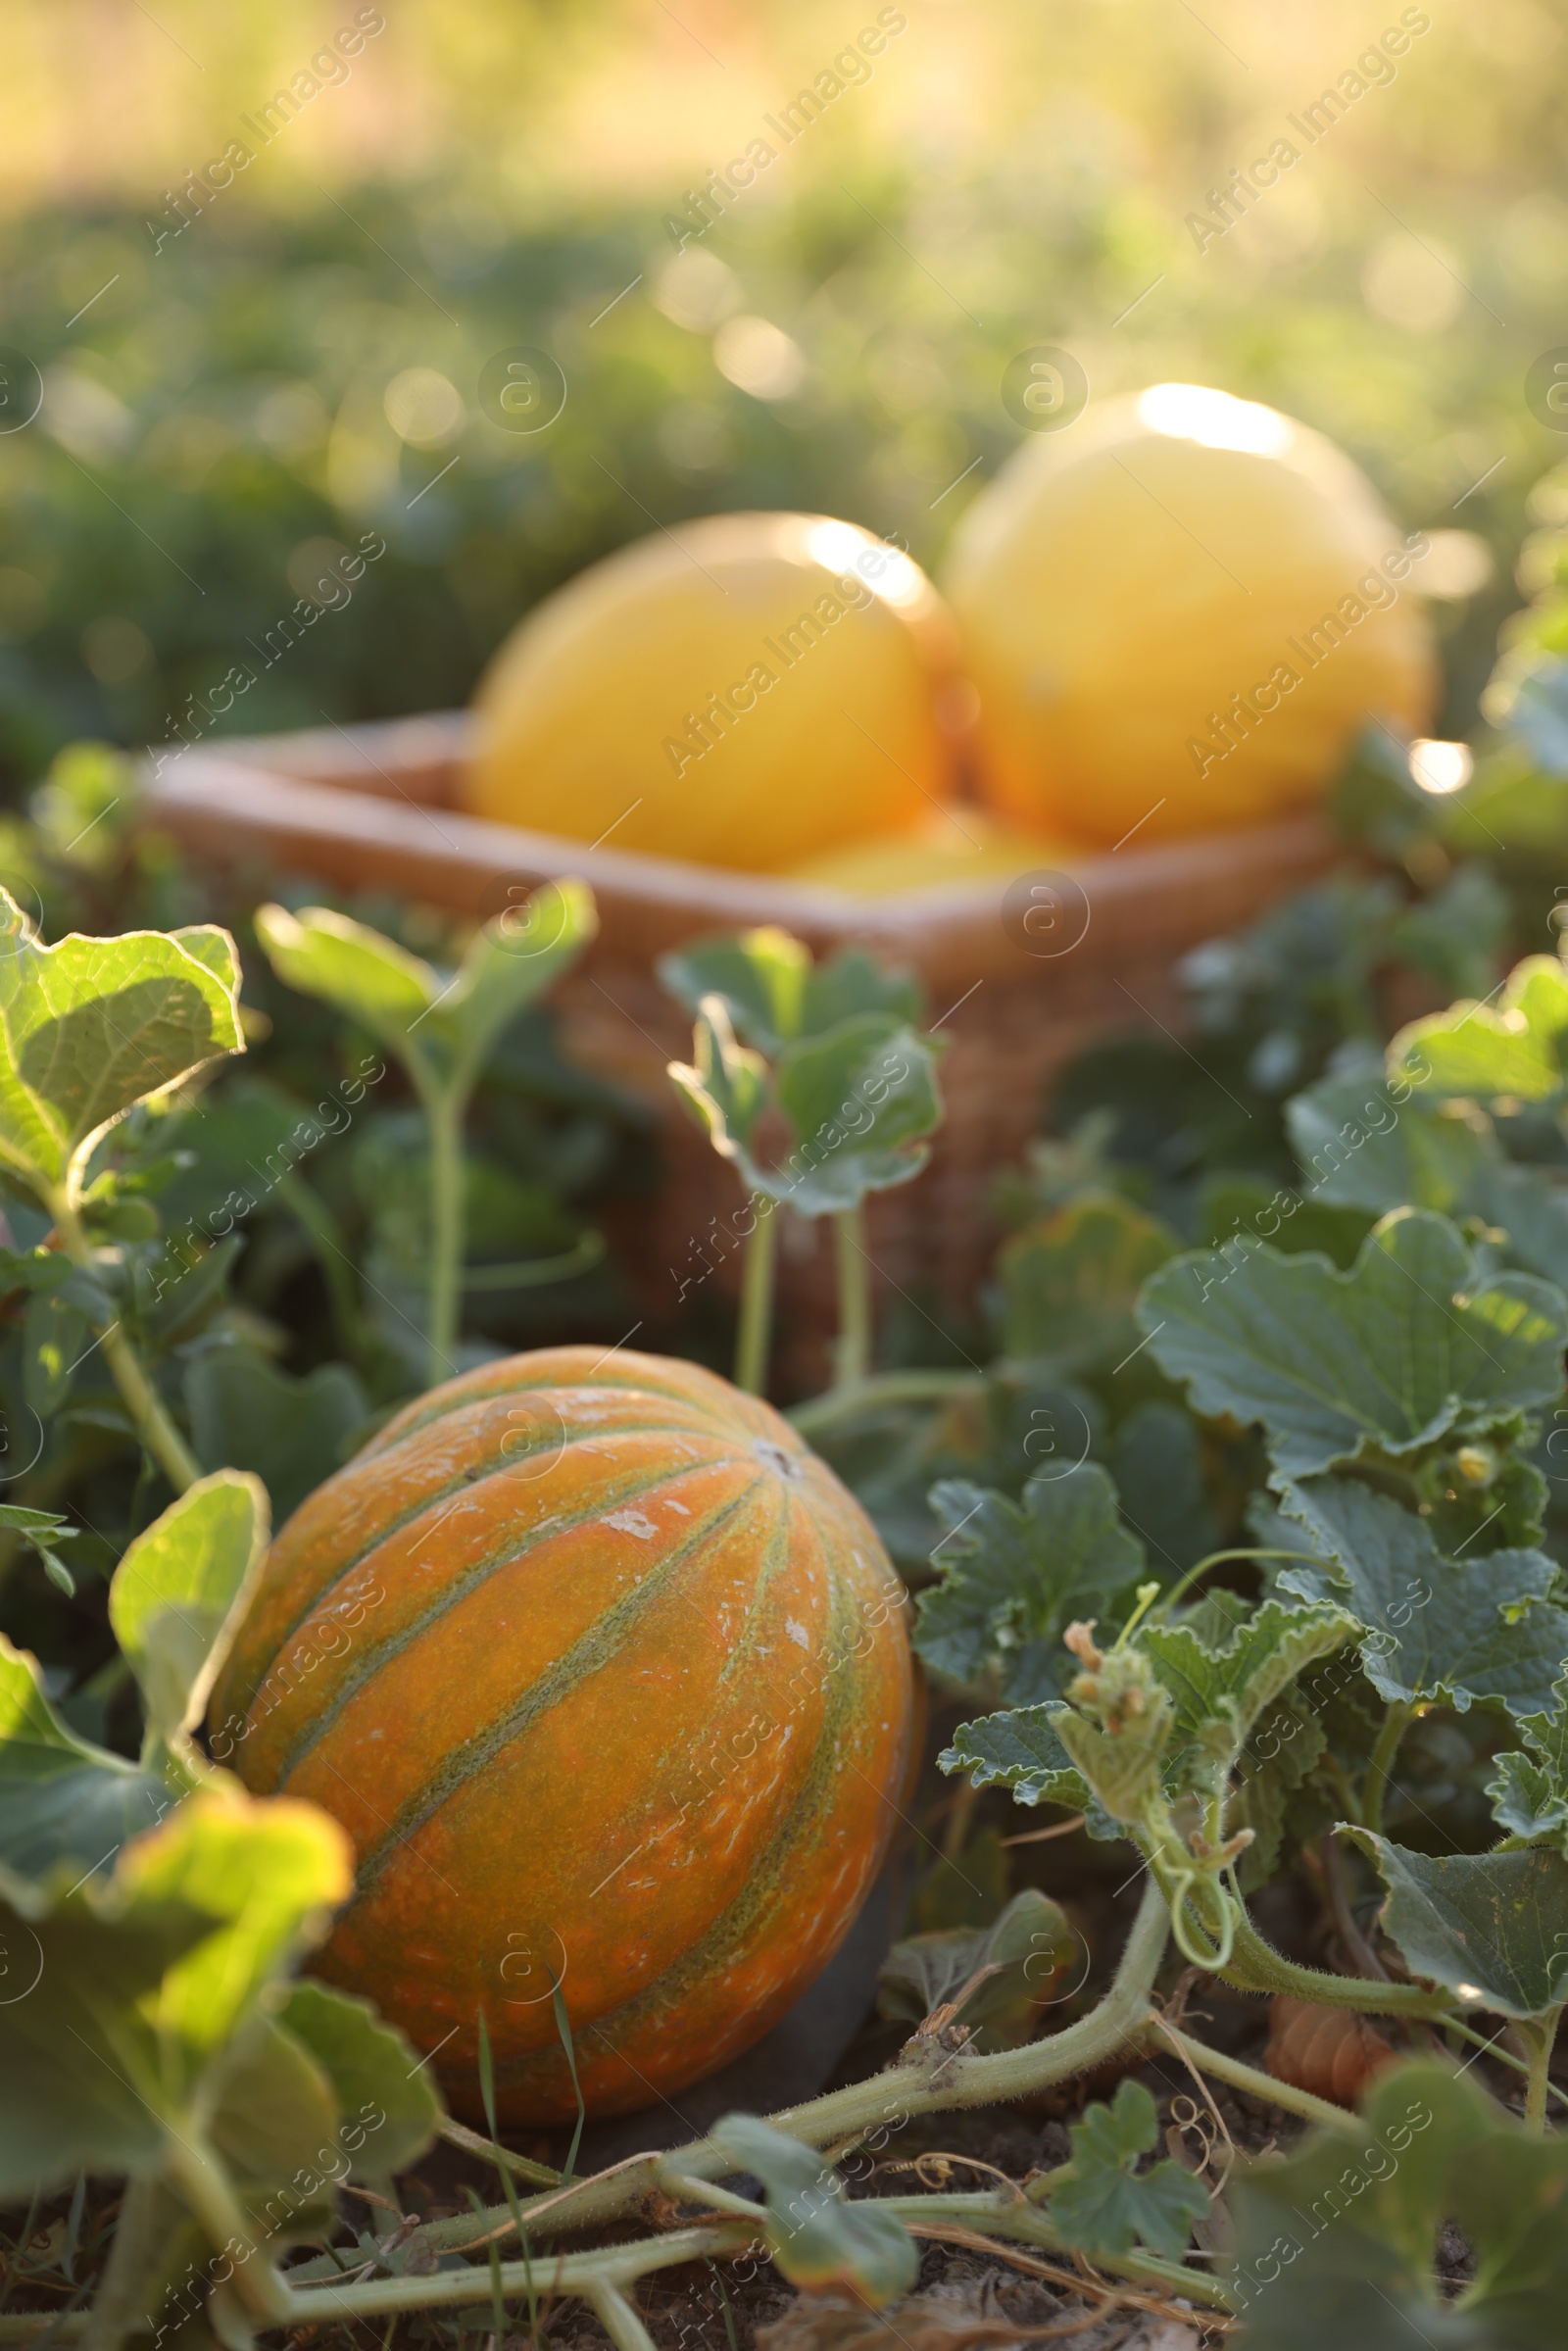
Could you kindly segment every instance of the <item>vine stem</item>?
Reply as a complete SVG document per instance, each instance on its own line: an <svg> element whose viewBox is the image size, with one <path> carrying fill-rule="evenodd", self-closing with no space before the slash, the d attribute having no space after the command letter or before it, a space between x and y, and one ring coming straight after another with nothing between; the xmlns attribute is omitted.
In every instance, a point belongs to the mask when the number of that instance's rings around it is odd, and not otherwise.
<svg viewBox="0 0 1568 2351"><path fill-rule="evenodd" d="M459 1334L459 1302L464 1248L464 1172L463 1140L465 1098L454 1089L431 1085L421 1089L430 1144L430 1249L426 1312L427 1379L432 1386L453 1376L456 1368L455 1352Z"/></svg>
<svg viewBox="0 0 1568 2351"><path fill-rule="evenodd" d="M1390 1702L1368 1766L1363 1800L1363 1824L1370 1833L1382 1834L1387 1790L1393 1766L1405 1730L1417 1711L1413 1704L1396 1700Z"/></svg>
<svg viewBox="0 0 1568 2351"><path fill-rule="evenodd" d="M872 1307L869 1257L864 1247L864 1219L863 1202L835 1212L834 1219L839 1328L835 1350L834 1389L838 1390L863 1385L870 1375L872 1348Z"/></svg>
<svg viewBox="0 0 1568 2351"><path fill-rule="evenodd" d="M1238 1903L1232 1957L1228 1966L1213 1971L1236 1988L1262 1993L1284 1993L1322 2005L1350 2008L1366 2013L1444 2020L1452 2004L1452 1994L1412 1984L1383 1982L1327 1973L1287 1960L1258 1935L1242 1904Z"/></svg>
<svg viewBox="0 0 1568 2351"><path fill-rule="evenodd" d="M801 1435L808 1437L857 1412L889 1403L942 1401L965 1388L976 1384L976 1375L969 1371L924 1369L880 1373L853 1385L837 1386L790 1409L786 1416Z"/></svg>
<svg viewBox="0 0 1568 2351"><path fill-rule="evenodd" d="M1561 2010L1560 2006L1548 2011L1541 2017L1517 2023L1516 2029L1524 2041L1528 2060L1524 2127L1538 2134L1544 2133L1549 2068Z"/></svg>
<svg viewBox="0 0 1568 2351"><path fill-rule="evenodd" d="M618 2351L657 2351L653 2339L633 2304L615 2285L608 2279L587 2288L586 2297Z"/></svg>
<svg viewBox="0 0 1568 2351"><path fill-rule="evenodd" d="M778 1211L775 1203L755 1193L750 1200L754 1222L746 1243L742 1296L735 1363L735 1384L745 1393L760 1396L764 1394L770 1346Z"/></svg>
<svg viewBox="0 0 1568 2351"><path fill-rule="evenodd" d="M1195 2068L1255 2097L1330 2129L1353 2133L1359 2129L1355 2117L1348 2111L1178 2033L1161 2018L1158 2025Z"/></svg>
<svg viewBox="0 0 1568 2351"><path fill-rule="evenodd" d="M184 1494L203 1474L152 1384L138 1352L117 1316L98 1338L120 1395L147 1449L170 1480L176 1494ZM95 1251L81 1219L71 1184L50 1191L45 1199L65 1248L74 1264L90 1274L95 1271Z"/></svg>
<svg viewBox="0 0 1568 2351"><path fill-rule="evenodd" d="M898 2064L878 2075L767 2118L775 2129L815 2147L893 2129L919 2114L1015 2099L1091 2070L1148 2033L1152 2022L1148 1999L1169 1938L1169 1913L1157 1884L1149 1880L1110 1986L1094 2012L1042 2040L987 2055L958 2053ZM520 2219L530 2231L598 2227L633 2209L655 2184L662 2168L693 2181L719 2179L734 2169L733 2160L710 2138L615 2167L613 2172L519 2204ZM428 2224L409 2238L409 2247L440 2253L472 2240L478 2228L508 2231L515 2225L508 2205ZM330 2277L324 2261L292 2269L291 2280Z"/></svg>

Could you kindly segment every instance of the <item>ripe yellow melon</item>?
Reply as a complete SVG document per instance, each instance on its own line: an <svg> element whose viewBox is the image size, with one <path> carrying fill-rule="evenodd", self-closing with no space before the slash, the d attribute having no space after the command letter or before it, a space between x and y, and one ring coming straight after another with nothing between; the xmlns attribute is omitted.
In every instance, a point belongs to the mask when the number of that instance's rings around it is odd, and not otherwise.
<svg viewBox="0 0 1568 2351"><path fill-rule="evenodd" d="M981 786L1001 811L1112 846L1136 824L1140 843L1264 820L1310 805L1332 776L1351 738L1372 719L1402 735L1428 731L1437 668L1420 591L1425 537L1399 532L1353 463L1321 435L1271 409L1200 387L1167 384L1092 409L1075 426L1026 441L971 507L955 541L946 581L979 702Z"/></svg>
<svg viewBox="0 0 1568 2351"><path fill-rule="evenodd" d="M476 814L578 840L741 869L771 870L858 836L912 823L947 784L952 753L938 717L954 668L954 630L940 599L912 561L852 524L797 514L741 514L707 518L645 538L585 571L531 612L495 655L475 698L480 739L466 779L466 805Z"/></svg>
<svg viewBox="0 0 1568 2351"><path fill-rule="evenodd" d="M790 878L871 898L1001 876L1011 878L1034 870L1069 868L1087 855L1082 843L1010 824L979 808L966 805L930 810L927 819L912 829L878 835L810 857L790 868Z"/></svg>

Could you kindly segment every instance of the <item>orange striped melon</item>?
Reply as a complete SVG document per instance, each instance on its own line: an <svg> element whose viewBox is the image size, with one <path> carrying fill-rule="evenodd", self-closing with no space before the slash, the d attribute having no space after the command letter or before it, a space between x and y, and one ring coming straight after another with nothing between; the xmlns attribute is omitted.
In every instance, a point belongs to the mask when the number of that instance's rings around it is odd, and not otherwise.
<svg viewBox="0 0 1568 2351"><path fill-rule="evenodd" d="M318 1963L327 1980L370 1997L428 2053L459 2112L475 2113L478 2014L488 2019L501 2115L514 2124L567 2119L576 2107L551 1996L560 1983L589 2112L628 2111L714 2070L772 2025L833 1954L881 1864L910 1757L914 1712L903 1590L860 1507L773 1409L689 1362L574 1347L522 1354L454 1379L408 1407L300 1507L279 1535L213 1702L212 1748L253 1790L311 1798L342 1822L357 1845L357 1889Z"/></svg>

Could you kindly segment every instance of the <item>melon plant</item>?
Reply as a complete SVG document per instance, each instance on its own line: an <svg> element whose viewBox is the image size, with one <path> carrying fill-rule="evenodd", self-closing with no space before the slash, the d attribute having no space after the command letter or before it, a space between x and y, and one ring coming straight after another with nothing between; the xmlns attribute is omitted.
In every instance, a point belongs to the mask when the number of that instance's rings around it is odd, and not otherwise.
<svg viewBox="0 0 1568 2351"><path fill-rule="evenodd" d="M33 2197L59 2259L16 2247L0 2341L197 2342L363 2327L536 2328L546 2296L580 2299L619 2351L652 2351L638 2282L702 2262L901 2312L925 2239L948 2239L1193 2323L1212 2315L1261 2351L1426 2340L1550 2351L1568 2287L1566 2090L1552 2070L1568 1972L1568 1595L1555 1552L1568 1312L1568 992L1552 959L1396 1039L1386 1063L1346 1053L1287 1109L1297 1169L1277 1190L1236 1190L1229 1236L1169 1228L1082 1139L1030 1175L1051 1196L999 1260L1001 1358L984 1370L850 1372L789 1416L691 1363L584 1346L480 1362L402 1404L268 1542L267 1492L237 1469L193 1475L172 1374L146 1344L148 1217L112 1138L240 1035L232 946L211 930L43 946L19 914L0 990L0 1148L53 1225L1 1260L16 1311L59 1297L115 1347L120 1419L144 1449L149 1520L117 1563L104 1601L140 1739L97 1739L30 1656L0 1649L0 2197ZM867 1511L827 1465L870 1420L882 1433L855 1473L889 1518L909 1476L936 1468L915 1641L957 1719L943 1767L1107 1851L1130 1915L1057 2004L1078 1931L1037 1887L979 1925L900 1935L881 2005L905 2035L879 2072L578 2179L583 2117L664 2099L765 2030L833 1950L909 1802L910 1669L901 1594ZM756 1192L792 1193L743 1113L839 1099L798 1204L833 1215L916 1169L934 1107L929 1056L900 981L759 941L708 944L685 974L713 1052L689 1090ZM1128 2080L1072 2115L1065 2157L1017 2180L903 2167L897 2134L918 2117L1049 2094L1168 2055L1185 2081L1242 2091L1301 2133L1283 2159L1177 2161L1148 2084ZM1203 1979L1371 2028L1363 2110L1238 2058L1185 1999ZM91 1570L91 1491L5 1505L58 1587ZM427 1070L427 1113L448 1125L512 981L478 1017L485 949ZM499 2198L443 2218L410 2175L436 2136L495 2170ZM373 1011L387 943L305 921L272 932L317 977L346 942ZM1317 1870L1338 1945L1286 1948L1265 1891ZM431 1230L444 1349L462 1231ZM508 2142L537 2124L573 2126L562 2171ZM1079 1456L1038 1443L1046 1404L1084 1417ZM1462 2281L1439 2277L1432 2249L1455 2227L1472 2261ZM68 1332L51 1304L29 1341L41 1359ZM396 1002L435 1021L434 973ZM895 1412L925 1417L904 1451L886 1440ZM1462 1802L1432 1793L1435 1739Z"/></svg>

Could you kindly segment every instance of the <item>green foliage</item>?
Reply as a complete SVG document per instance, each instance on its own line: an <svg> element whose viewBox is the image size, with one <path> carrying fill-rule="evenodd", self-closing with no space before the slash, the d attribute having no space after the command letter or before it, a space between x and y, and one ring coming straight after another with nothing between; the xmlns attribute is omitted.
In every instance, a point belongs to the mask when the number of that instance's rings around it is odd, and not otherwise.
<svg viewBox="0 0 1568 2351"><path fill-rule="evenodd" d="M1498 1823L1508 1834L1528 1841L1549 1841L1568 1858L1568 1677L1554 1683L1550 1704L1538 1713L1518 1718L1517 1728L1525 1745L1496 1755L1496 1775L1487 1788Z"/></svg>
<svg viewBox="0 0 1568 2351"><path fill-rule="evenodd" d="M1076 1617L1104 1618L1126 1609L1145 1568L1143 1548L1119 1523L1115 1489L1105 1472L1091 1462L1063 1477L1030 1482L1017 1507L1001 1494L956 1480L933 1489L931 1504L945 1532L932 1555L940 1580L920 1597L915 1643L928 1664L952 1680L972 1683L989 1672L1007 1703L1029 1706L1057 1693L1072 1665L1061 1645L1066 1625Z"/></svg>
<svg viewBox="0 0 1568 2351"><path fill-rule="evenodd" d="M1555 2010L1568 1998L1568 1863L1559 1852L1542 1847L1510 1852L1430 1855L1414 1852L1367 1830L1348 1831L1372 1857L1389 1890L1382 1921L1413 1973L1445 1986L1461 2002L1483 2006L1511 2019L1531 2020Z"/></svg>
<svg viewBox="0 0 1568 2351"><path fill-rule="evenodd" d="M1139 1346L1141 1336L1133 1311L1145 1280L1178 1250L1178 1240L1162 1224L1116 1198L1090 1193L1058 1208L1055 1213L1010 1239L999 1254L997 1271L1003 1294L1002 1341L1009 1356L1046 1361L1062 1379L1098 1370L1106 1371Z"/></svg>
<svg viewBox="0 0 1568 2351"><path fill-rule="evenodd" d="M0 890L0 1158L14 1176L47 1201L79 1172L97 1141L135 1104L223 1054L244 1050L237 1017L238 971L232 939L215 925L199 926L170 935L133 931L112 940L68 939L46 948L16 902Z"/></svg>
<svg viewBox="0 0 1568 2351"><path fill-rule="evenodd" d="M191 1798L167 1823L130 1844L107 1886L91 1881L71 1891L65 1864L46 1883L0 1877L0 1912L12 1946L36 1953L37 1981L26 1996L0 2007L0 2056L8 2088L0 2136L0 2193L50 2185L83 2167L151 2174L166 2162L172 2136L207 2136L231 2050L292 1960L323 1932L330 1907L345 1896L350 1883L343 1834L313 1808L280 1801L260 1804L213 1790Z"/></svg>
<svg viewBox="0 0 1568 2351"><path fill-rule="evenodd" d="M341 1364L325 1364L299 1378L287 1374L251 1349L233 1346L195 1354L184 1373L183 1390L196 1456L206 1467L222 1462L256 1473L267 1487L275 1519L280 1525L309 1494L345 1462L354 1435L365 1427L368 1411L364 1390L352 1370Z"/></svg>
<svg viewBox="0 0 1568 2351"><path fill-rule="evenodd" d="M1304 1599L1332 1601L1352 1611L1364 1634L1358 1648L1364 1672L1386 1703L1443 1702L1463 1713L1478 1701L1496 1700L1521 1719L1549 1709L1554 1685L1568 1654L1568 1612L1550 1598L1559 1571L1541 1550L1502 1549L1463 1559L1442 1557L1427 1521L1351 1479L1324 1479L1287 1490L1282 1507L1329 1564L1323 1571L1294 1563L1277 1571L1279 1588Z"/></svg>
<svg viewBox="0 0 1568 2351"><path fill-rule="evenodd" d="M917 1934L893 1943L880 1968L877 2005L882 2016L918 2025L940 2010L952 2008L946 2022L965 2028L981 2050L1013 2045L1030 2037L1037 2017L1035 2002L1070 1959L1075 1948L1074 1935L1058 1905L1032 1886L1016 1893L991 1925L982 1929L946 1929Z"/></svg>
<svg viewBox="0 0 1568 2351"><path fill-rule="evenodd" d="M1160 2132L1154 2099L1142 2084L1129 2080L1120 2082L1113 2103L1089 2105L1081 2122L1070 2127L1071 2160L1066 2176L1057 2175L1050 2199L1050 2217L1068 2246L1089 2253L1123 2255L1136 2243L1175 2260L1184 2252L1194 2223L1207 2215L1209 2198L1201 2183L1180 2164L1166 2157L1140 2173L1137 2160L1156 2146Z"/></svg>
<svg viewBox="0 0 1568 2351"><path fill-rule="evenodd" d="M843 2292L871 2309L879 2309L912 2287L918 2273L917 2247L896 2216L865 2200L848 2201L837 2179L815 2151L751 2116L730 2113L714 2126L712 2135L727 2156L761 2181L767 2205L766 2240L777 2269L792 2282L814 2292Z"/></svg>
<svg viewBox="0 0 1568 2351"><path fill-rule="evenodd" d="M1548 2351L1560 2340L1568 2258L1560 2212L1568 2187L1568 2140L1531 2136L1467 2080L1431 2061L1394 2067L1378 2076L1365 2100L1358 2133L1317 2132L1287 2158L1249 2164L1236 2191L1239 2236L1232 2281L1245 2313L1246 2340L1259 2351L1319 2351L1325 2343L1354 2344L1356 2351L1404 2351L1421 2340L1459 2351ZM1475 2256L1474 2275L1451 2299L1435 2269L1440 2234L1451 2225Z"/></svg>
<svg viewBox="0 0 1568 2351"><path fill-rule="evenodd" d="M1561 1355L1568 1337L1568 1307L1559 1292L1526 1275L1489 1276L1453 1225L1428 1211L1398 1208L1379 1222L1348 1274L1315 1256L1288 1257L1259 1242L1251 1251L1192 1251L1159 1270L1147 1286L1139 1314L1154 1356L1172 1376L1187 1379L1198 1411L1262 1423L1276 1471L1297 1480L1373 1454L1405 1461L1444 1439L1518 1435L1530 1412L1551 1402L1561 1387Z"/></svg>
<svg viewBox="0 0 1568 2351"><path fill-rule="evenodd" d="M260 1567L270 1531L267 1497L256 1478L222 1467L188 1490L125 1552L116 1570L109 1592L109 1621L144 1695L150 1740L172 1747L188 1737L205 1715L208 1697Z"/></svg>

